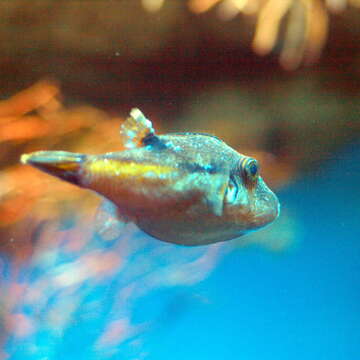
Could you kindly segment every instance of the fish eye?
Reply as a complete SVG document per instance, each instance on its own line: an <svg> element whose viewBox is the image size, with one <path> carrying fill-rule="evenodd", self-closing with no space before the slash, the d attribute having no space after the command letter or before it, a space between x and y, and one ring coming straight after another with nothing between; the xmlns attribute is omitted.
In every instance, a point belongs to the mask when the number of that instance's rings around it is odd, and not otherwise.
<svg viewBox="0 0 360 360"><path fill-rule="evenodd" d="M244 158L241 162L240 164L241 170L244 176L245 180L248 184L253 184L256 182L259 175L259 166L258 161L252 158Z"/></svg>
<svg viewBox="0 0 360 360"><path fill-rule="evenodd" d="M238 191L238 187L235 181L230 177L228 185L226 190L225 197L227 202L229 203L233 203L236 199Z"/></svg>

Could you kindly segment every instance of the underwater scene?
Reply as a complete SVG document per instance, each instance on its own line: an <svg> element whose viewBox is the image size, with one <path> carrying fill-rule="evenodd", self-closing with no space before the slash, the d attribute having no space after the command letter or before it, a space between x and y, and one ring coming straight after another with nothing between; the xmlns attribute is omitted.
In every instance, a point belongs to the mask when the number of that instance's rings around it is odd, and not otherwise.
<svg viewBox="0 0 360 360"><path fill-rule="evenodd" d="M78 359L105 360L218 359L277 360L298 359L355 360L360 358L360 41L360 2L356 0L321 1L275 0L138 0L85 2L44 0L31 3L21 0L0 3L0 34L12 41L1 43L0 124L0 360L43 360Z"/></svg>

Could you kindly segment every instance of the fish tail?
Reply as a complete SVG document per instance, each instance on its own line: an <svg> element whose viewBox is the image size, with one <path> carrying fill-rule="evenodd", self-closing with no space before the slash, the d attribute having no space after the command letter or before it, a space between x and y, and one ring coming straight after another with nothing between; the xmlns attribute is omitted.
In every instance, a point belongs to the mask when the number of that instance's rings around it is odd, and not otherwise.
<svg viewBox="0 0 360 360"><path fill-rule="evenodd" d="M28 154L23 154L20 160L23 164L27 164L39 169L40 170L66 181L81 186L81 171L83 163L85 162L88 156L84 154L61 151L39 151Z"/></svg>

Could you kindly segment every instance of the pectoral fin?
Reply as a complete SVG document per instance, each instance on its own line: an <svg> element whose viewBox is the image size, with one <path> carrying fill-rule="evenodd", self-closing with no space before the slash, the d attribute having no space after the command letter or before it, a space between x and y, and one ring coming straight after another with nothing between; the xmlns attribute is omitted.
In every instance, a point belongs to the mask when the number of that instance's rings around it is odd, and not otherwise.
<svg viewBox="0 0 360 360"><path fill-rule="evenodd" d="M207 190L206 193L206 200L212 208L215 215L220 216L223 214L224 199L225 193L228 183L228 176L224 174L213 174L210 181L205 185Z"/></svg>

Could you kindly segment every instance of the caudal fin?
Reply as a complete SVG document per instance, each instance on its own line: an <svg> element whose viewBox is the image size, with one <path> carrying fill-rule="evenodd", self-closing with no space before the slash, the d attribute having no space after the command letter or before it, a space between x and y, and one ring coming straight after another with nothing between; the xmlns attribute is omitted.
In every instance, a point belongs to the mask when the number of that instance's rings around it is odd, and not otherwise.
<svg viewBox="0 0 360 360"><path fill-rule="evenodd" d="M82 185L80 183L79 172L87 156L84 154L74 153L62 151L40 151L27 154L23 154L21 157L21 161L23 164L27 164L39 169L49 174L57 177L68 182L78 185Z"/></svg>

